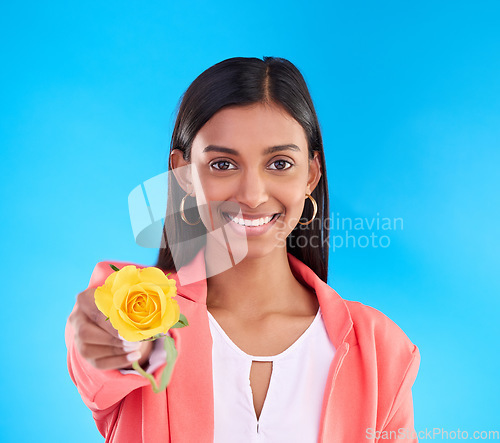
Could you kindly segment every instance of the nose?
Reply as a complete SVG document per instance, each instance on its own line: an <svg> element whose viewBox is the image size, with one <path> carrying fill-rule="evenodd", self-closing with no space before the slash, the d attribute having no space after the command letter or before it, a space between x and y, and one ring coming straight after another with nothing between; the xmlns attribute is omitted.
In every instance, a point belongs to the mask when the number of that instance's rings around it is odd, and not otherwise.
<svg viewBox="0 0 500 443"><path fill-rule="evenodd" d="M247 169L241 174L239 184L238 182L237 197L238 202L248 208L257 208L268 200L268 193L266 179L258 172Z"/></svg>

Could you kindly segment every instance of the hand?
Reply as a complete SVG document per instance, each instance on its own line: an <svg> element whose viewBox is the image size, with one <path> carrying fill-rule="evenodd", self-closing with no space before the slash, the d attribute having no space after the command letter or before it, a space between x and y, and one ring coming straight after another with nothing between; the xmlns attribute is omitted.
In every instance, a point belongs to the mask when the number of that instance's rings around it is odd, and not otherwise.
<svg viewBox="0 0 500 443"><path fill-rule="evenodd" d="M153 342L129 342L121 338L117 331L95 305L94 296L95 288L89 288L78 294L75 308L68 320L73 327L75 343L78 351L86 360L96 368L104 370L132 368L132 362L138 361L141 366L147 362L153 346Z"/></svg>

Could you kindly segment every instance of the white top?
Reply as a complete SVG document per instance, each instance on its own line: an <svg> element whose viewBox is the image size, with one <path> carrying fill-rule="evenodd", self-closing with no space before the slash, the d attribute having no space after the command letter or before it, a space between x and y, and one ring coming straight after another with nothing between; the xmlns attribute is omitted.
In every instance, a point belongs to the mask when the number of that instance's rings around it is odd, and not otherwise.
<svg viewBox="0 0 500 443"><path fill-rule="evenodd" d="M336 349L330 341L319 308L316 317L308 328L289 348L276 356L254 356L244 353L226 334L208 310L210 329L213 341L212 355L213 361L214 403L214 443L234 443L275 442L300 443L317 441L324 393L329 370ZM273 362L270 383L262 410L258 421L254 408L252 392L249 379L252 360Z"/></svg>

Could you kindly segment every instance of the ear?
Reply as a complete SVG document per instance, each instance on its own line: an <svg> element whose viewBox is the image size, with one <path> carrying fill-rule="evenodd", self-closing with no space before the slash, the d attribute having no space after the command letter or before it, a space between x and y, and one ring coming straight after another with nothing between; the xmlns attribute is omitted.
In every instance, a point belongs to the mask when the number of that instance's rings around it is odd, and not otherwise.
<svg viewBox="0 0 500 443"><path fill-rule="evenodd" d="M320 158L320 154L317 150L314 153L314 158L311 160L309 160L309 167L307 187L307 193L312 194L318 183L320 179L322 174L321 169Z"/></svg>
<svg viewBox="0 0 500 443"><path fill-rule="evenodd" d="M176 148L171 151L169 162L170 160L170 168L174 175L179 185L186 193L194 195L193 191L194 187L192 181L191 167L191 163L186 161L183 157L183 153L180 149Z"/></svg>

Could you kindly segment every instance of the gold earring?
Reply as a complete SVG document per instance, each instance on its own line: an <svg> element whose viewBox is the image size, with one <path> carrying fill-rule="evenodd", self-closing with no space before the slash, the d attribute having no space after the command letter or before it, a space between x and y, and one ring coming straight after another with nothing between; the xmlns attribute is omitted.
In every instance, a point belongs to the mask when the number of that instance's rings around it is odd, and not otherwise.
<svg viewBox="0 0 500 443"><path fill-rule="evenodd" d="M195 223L193 223L189 222L185 216L184 209L185 199L188 197L189 193L187 193L183 198L181 201L180 208L180 212L182 220L189 225L193 226L198 224L199 223L201 219L200 219Z"/></svg>
<svg viewBox="0 0 500 443"><path fill-rule="evenodd" d="M302 225L308 225L313 221L316 216L317 212L317 203L315 199L309 194L306 194L306 198L308 198L310 199L313 206L313 215L311 219L307 222L306 223L302 223L299 221L298 223Z"/></svg>

